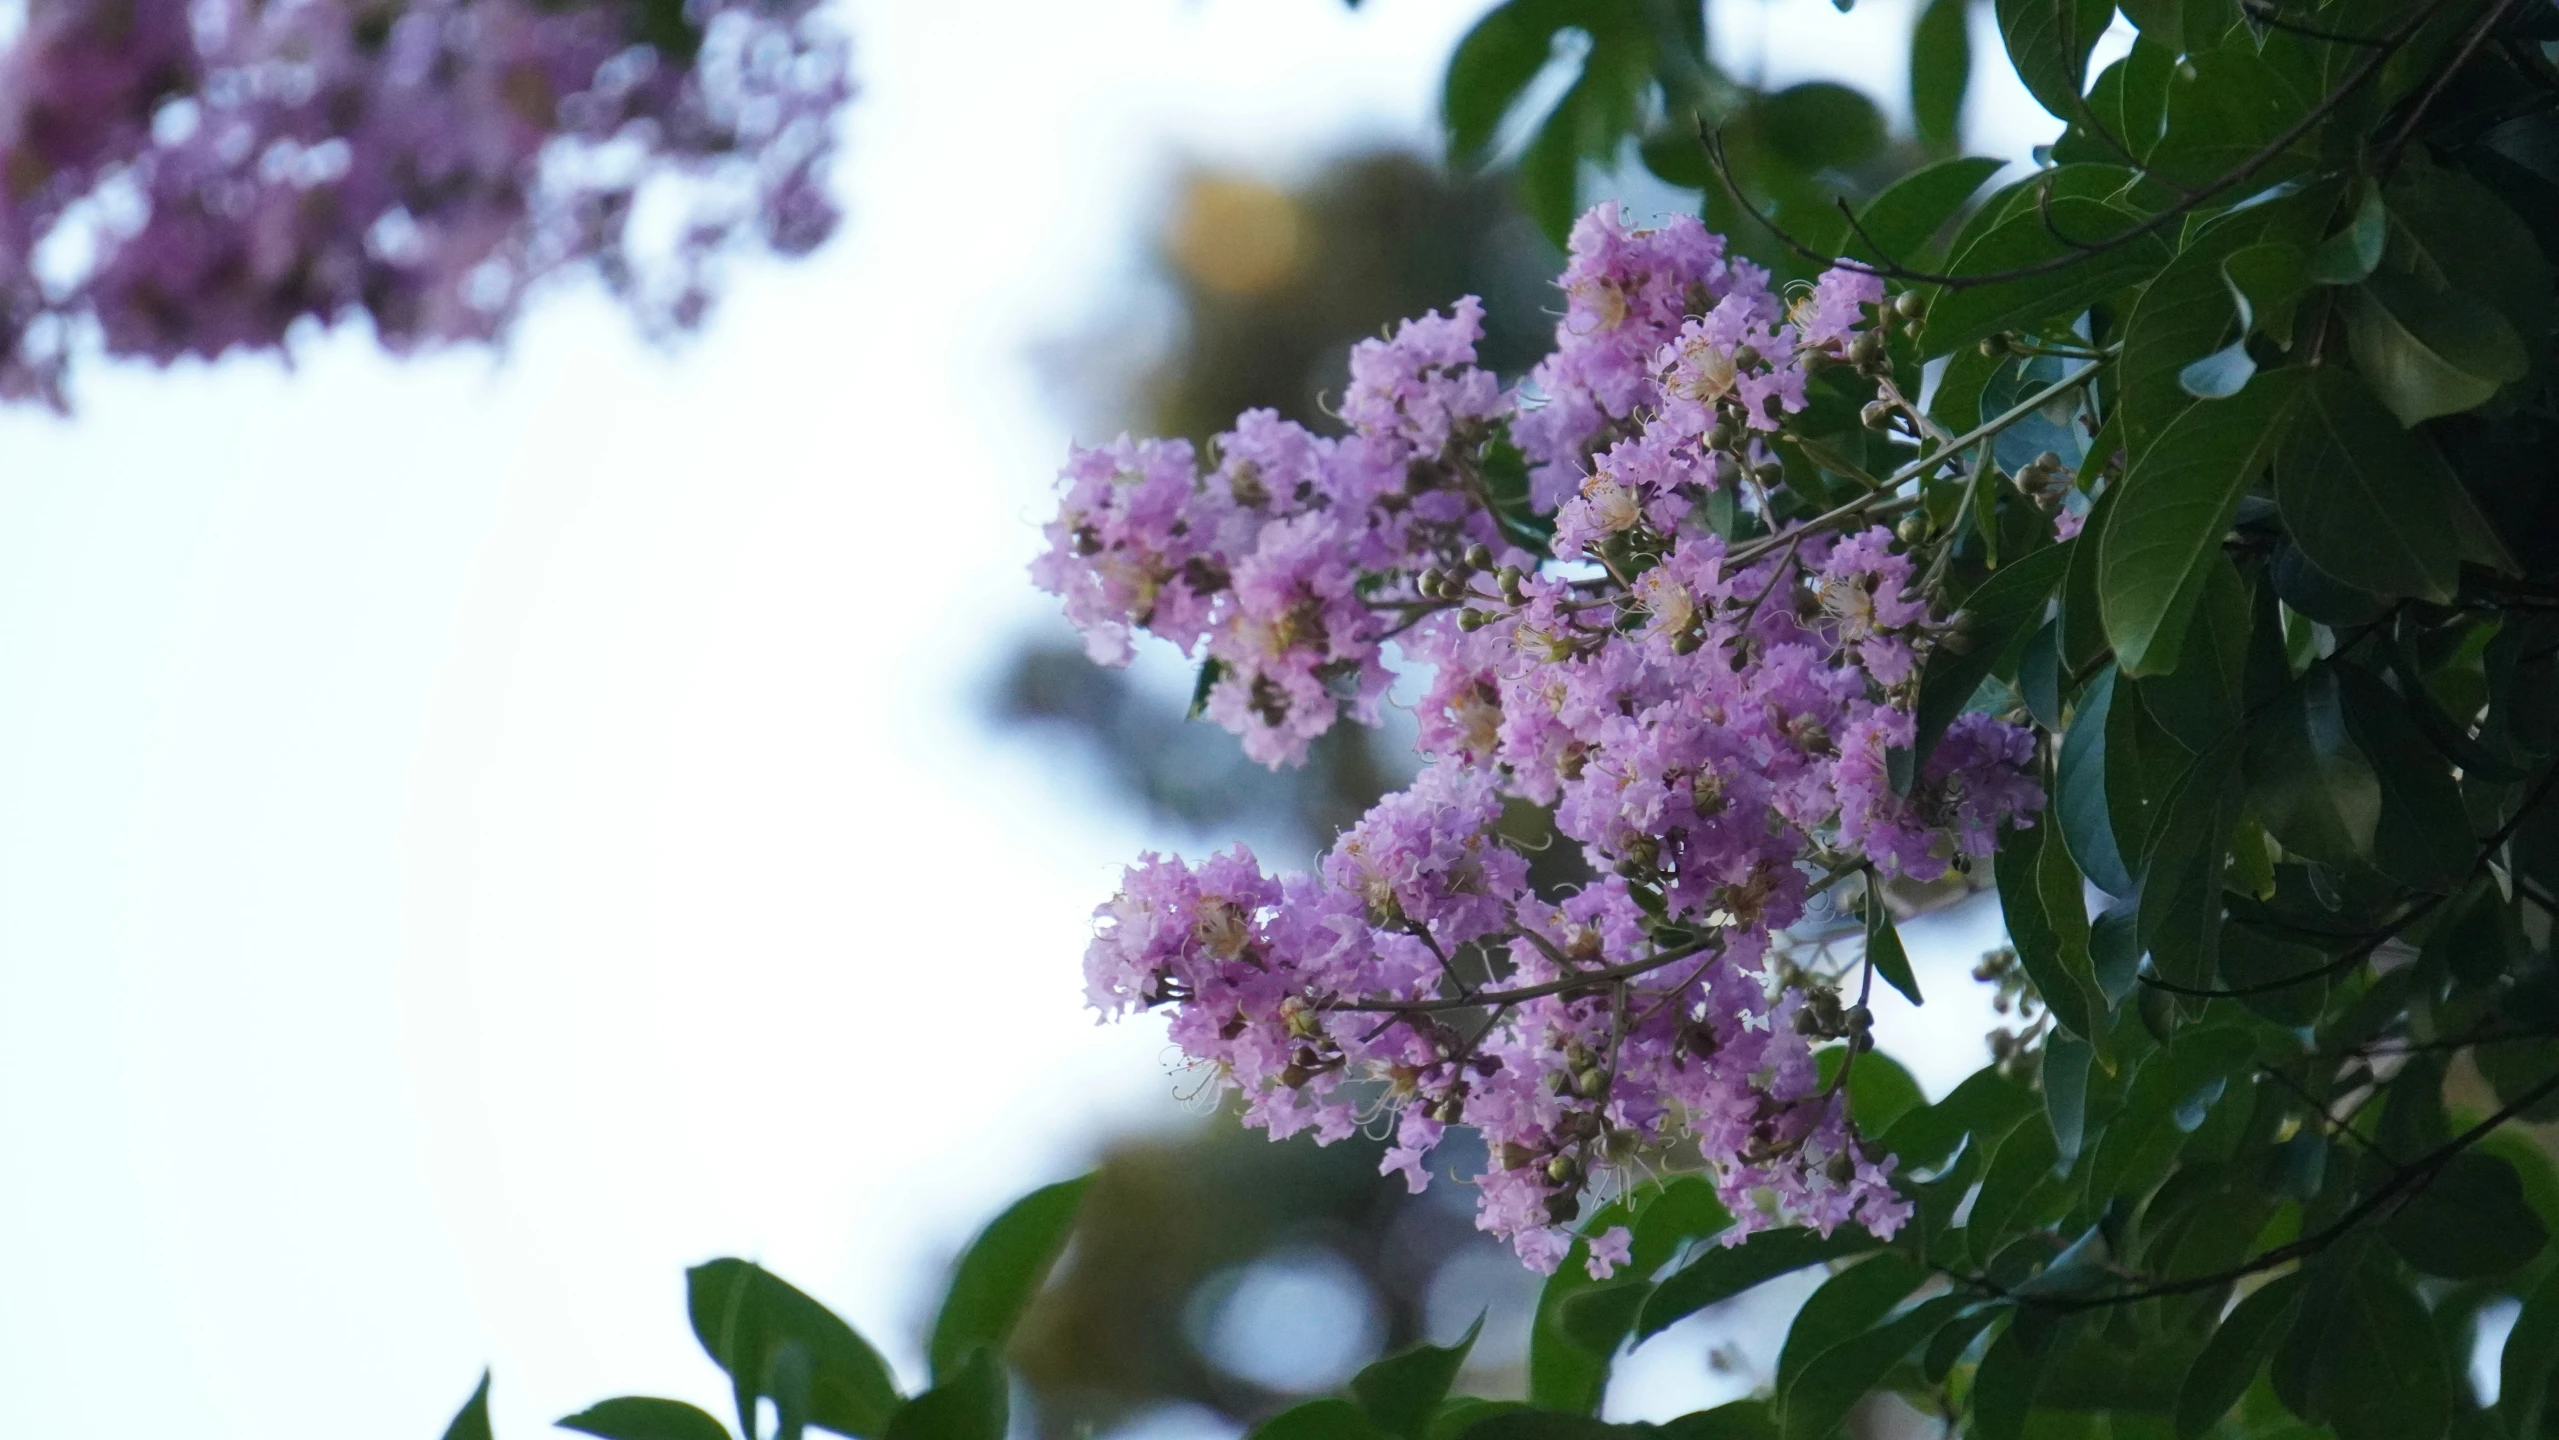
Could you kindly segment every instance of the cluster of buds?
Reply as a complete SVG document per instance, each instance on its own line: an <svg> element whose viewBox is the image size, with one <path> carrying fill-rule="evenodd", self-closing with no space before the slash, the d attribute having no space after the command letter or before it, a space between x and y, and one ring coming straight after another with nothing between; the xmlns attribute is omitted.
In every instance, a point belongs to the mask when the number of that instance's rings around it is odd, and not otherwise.
<svg viewBox="0 0 2559 1440"><path fill-rule="evenodd" d="M2015 1026L2003 1025L1988 1032L1984 1038L1994 1061L2004 1076L2022 1080L2031 1076L2042 1039L2050 1029L2050 1020L2031 978L2027 975L2013 946L2002 946L1985 953L1971 973L1976 981L1995 986L1992 999L1993 1011L2003 1016L2015 1015Z"/></svg>

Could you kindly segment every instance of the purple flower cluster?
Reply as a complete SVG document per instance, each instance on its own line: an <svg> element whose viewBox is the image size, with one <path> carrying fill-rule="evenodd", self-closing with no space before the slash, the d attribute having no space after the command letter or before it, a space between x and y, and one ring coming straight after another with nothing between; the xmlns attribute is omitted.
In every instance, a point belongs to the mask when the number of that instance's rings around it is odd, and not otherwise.
<svg viewBox="0 0 2559 1440"><path fill-rule="evenodd" d="M1674 1157L1711 1172L1742 1233L1774 1223L1893 1231L1910 1212L1815 1062L1823 1040L1868 1044L1865 1016L1787 960L1785 938L1819 887L1857 871L1927 880L1988 853L1999 824L2039 810L2031 732L1988 714L1959 719L1913 782L1895 787L1887 752L1910 745L1919 666L1944 633L1894 532L1869 525L1782 524L1738 544L1704 522L1711 494L1769 518L1768 436L1804 406L1811 374L1865 347L1883 291L1869 275L1835 270L1789 304L1693 220L1637 231L1604 206L1577 226L1555 352L1508 392L1473 364L1480 314L1471 300L1358 349L1338 440L1256 412L1219 440L1212 469L1179 443L1124 441L1074 456L1038 579L1063 597L1098 661L1123 662L1141 628L1219 667L1209 709L1265 761L1295 760L1344 708L1367 720L1385 691L1389 643L1429 678L1416 710L1429 767L1344 834L1312 873L1270 877L1240 848L1197 865L1148 855L1106 907L1087 962L1093 1003L1107 1015L1169 1004L1175 1043L1241 1094L1249 1124L1330 1141L1372 1124L1393 1134L1386 1165L1420 1189L1447 1128L1470 1124L1487 1144L1479 1222L1551 1270L1590 1198L1636 1167ZM1600 879L1567 895L1540 894L1501 826L1505 799L1544 806ZM1527 455L1531 490L1507 509L1489 478L1505 440ZM1623 1262L1623 1236L1593 1236L1594 1272ZM1553 539L1539 552L1527 513L1551 514Z"/></svg>
<svg viewBox="0 0 2559 1440"><path fill-rule="evenodd" d="M94 322L108 352L160 361L280 345L303 316L328 324L361 311L390 348L495 338L532 284L566 267L589 263L652 329L690 326L706 306L715 258L749 232L781 253L804 253L829 234L837 217L818 180L849 85L842 46L807 18L814 0L700 0L681 11L658 0L37 0L0 65L0 394L60 402L64 362L84 327ZM634 243L634 215L644 204L670 222L662 255Z"/></svg>

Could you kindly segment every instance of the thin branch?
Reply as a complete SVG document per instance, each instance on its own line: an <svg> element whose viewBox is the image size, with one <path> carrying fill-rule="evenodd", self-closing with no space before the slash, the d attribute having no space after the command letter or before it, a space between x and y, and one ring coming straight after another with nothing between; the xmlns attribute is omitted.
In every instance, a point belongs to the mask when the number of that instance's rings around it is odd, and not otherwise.
<svg viewBox="0 0 2559 1440"><path fill-rule="evenodd" d="M1321 1008L1340 1011L1415 1012L1473 1008L1485 1005L1506 1005L1637 977L1694 955L1707 948L1708 941L1702 940L1663 951L1638 961L1582 972L1555 981L1504 991L1479 991L1466 1000L1395 999L1388 997L1365 997L1326 1003Z"/></svg>
<svg viewBox="0 0 2559 1440"><path fill-rule="evenodd" d="M2511 0L2498 0L2483 15L2449 63L2438 71L2429 86L2382 149L2381 171L2386 175L2394 168L2399 155L2428 111L2515 2Z"/></svg>

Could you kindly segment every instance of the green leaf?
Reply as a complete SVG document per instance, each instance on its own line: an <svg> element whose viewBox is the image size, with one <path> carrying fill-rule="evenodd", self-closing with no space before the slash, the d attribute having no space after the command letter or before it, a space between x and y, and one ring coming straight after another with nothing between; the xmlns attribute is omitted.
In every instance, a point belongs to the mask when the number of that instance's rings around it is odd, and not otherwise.
<svg viewBox="0 0 2559 1440"><path fill-rule="evenodd" d="M2266 374L2231 399L2199 403L2169 422L2152 448L2134 464L2103 538L2098 582L2105 626L2123 672L2135 676L2167 672L2207 582L2207 565L2220 562L2220 545L2235 516L2240 498L2271 458L2301 387L2298 370Z"/></svg>
<svg viewBox="0 0 2559 1440"><path fill-rule="evenodd" d="M686 1271L688 1308L693 1330L708 1354L730 1375L743 1433L753 1435L756 1400L782 1397L776 1382L805 1367L810 1422L853 1436L879 1436L901 1402L888 1366L854 1330L819 1303L752 1262L719 1258Z"/></svg>
<svg viewBox="0 0 2559 1440"><path fill-rule="evenodd" d="M2444 893L2455 890L2472 868L2474 846L2460 791L2443 756L2428 743L2401 697L2364 669L2340 663L2334 668L2343 695L2348 732L2369 760L2381 792L2381 807L2374 835L2373 860L2384 873L2407 884Z"/></svg>
<svg viewBox="0 0 2559 1440"><path fill-rule="evenodd" d="M1869 884L1865 905L1866 940L1865 957L1877 974L1915 1006L1923 1003L1912 966L1878 886Z"/></svg>
<svg viewBox="0 0 2559 1440"><path fill-rule="evenodd" d="M1091 1180L1090 1176L1042 1187L1021 1198L982 1230L959 1260L933 1329L929 1354L936 1379L949 1375L973 1350L984 1346L1001 1354L1024 1307L1038 1289L1069 1238Z"/></svg>
<svg viewBox="0 0 2559 1440"><path fill-rule="evenodd" d="M491 1429L487 1411L490 1374L486 1369L473 1393L452 1419L444 1435L444 1440L491 1440Z"/></svg>
<svg viewBox="0 0 2559 1440"><path fill-rule="evenodd" d="M1577 1238L1554 1274L1544 1283L1532 1324L1529 1363L1529 1400L1551 1410L1594 1411L1601 1400L1616 1339L1587 1334L1592 1315L1579 1315L1586 1333L1579 1339L1566 1330L1567 1310L1578 1296L1599 1286L1587 1273L1588 1241ZM1686 1243L1712 1235L1729 1225L1730 1217L1705 1181L1690 1175L1632 1197L1641 1203L1612 1202L1584 1221L1585 1232L1596 1234L1621 1223L1634 1231L1625 1272L1638 1277L1657 1273ZM1597 1355L1586 1341L1604 1340Z"/></svg>
<svg viewBox="0 0 2559 1440"><path fill-rule="evenodd" d="M2254 1054L2254 1043L2245 1031L2224 1024L2186 1028L2167 1046L2142 1062L2126 1091L2122 1105L2104 1128L2089 1162L2089 1197L2094 1204L2116 1196L2137 1200L2163 1181L2184 1138L2200 1124L2199 1109L2207 1109Z"/></svg>
<svg viewBox="0 0 2559 1440"><path fill-rule="evenodd" d="M1976 1258L1985 1263L2006 1243L2016 1238L2011 1229L2036 1189L2052 1181L2061 1156L2049 1126L2021 1122L2000 1143L1986 1171L1966 1222L1969 1246Z"/></svg>
<svg viewBox="0 0 2559 1440"><path fill-rule="evenodd" d="M1873 101L1855 89L1834 82L1818 81L1793 85L1762 98L1756 108L1762 142L1774 156L1806 172L1854 166L1881 151L1888 137L1885 120Z"/></svg>
<svg viewBox="0 0 2559 1440"><path fill-rule="evenodd" d="M2270 216L2248 211L2206 228L2146 285L2125 320L2124 346L2116 377L2128 458L2137 465L2172 420L2195 403L2181 380L2186 367L2242 338L2245 329L2220 268L2229 255L2261 238Z"/></svg>
<svg viewBox="0 0 2559 1440"><path fill-rule="evenodd" d="M1863 235L1852 232L1847 257L1873 263L1889 259L1907 264L1928 257L1932 241L2002 164L1999 160L1980 157L1961 157L1932 164L1901 178L1865 205L1858 213L1858 229ZM1938 8L1962 13L1962 0L1938 0Z"/></svg>
<svg viewBox="0 0 2559 1440"><path fill-rule="evenodd" d="M2505 385L2525 377L2530 362L2522 342L2505 318L2483 300L2459 290L2433 291L2416 280L2383 269L2349 292L2347 311L2349 347L2357 365L2383 402L2405 427L2429 418L2469 410L2486 403Z"/></svg>
<svg viewBox="0 0 2559 1440"><path fill-rule="evenodd" d="M2057 1158L2063 1164L2074 1164L2083 1146L2086 1129L2086 1105L2089 1068L2095 1048L2085 1039L2064 1034L2050 1037L2044 1047L2040 1073L2048 1124L2054 1138Z"/></svg>
<svg viewBox="0 0 2559 1440"><path fill-rule="evenodd" d="M2309 259L2302 247L2287 240L2273 240L2239 247L2222 260L2222 274L2239 312L2247 317L2254 330L2287 349L2292 345L2293 320L2300 300L2310 286Z"/></svg>
<svg viewBox="0 0 2559 1440"><path fill-rule="evenodd" d="M1823 1440L1839 1429L1858 1400L1881 1383L1887 1374L1915 1351L1956 1312L1975 1302L1965 1296L1949 1294L1924 1302L1892 1320L1819 1353L1781 1394L1779 1407L1785 1440Z"/></svg>
<svg viewBox="0 0 2559 1440"><path fill-rule="evenodd" d="M891 1415L884 1440L1005 1440L1009 1421L1009 1389L1005 1369L990 1348L973 1349L948 1376L939 1380L934 1387L906 1401Z"/></svg>
<svg viewBox="0 0 2559 1440"><path fill-rule="evenodd" d="M2192 988L2209 986L2215 973L2223 914L2222 873L2240 802L2233 783L2240 769L2241 739L2236 735L2196 756L2165 799L2146 846L2138 906L2139 938L2155 969L2168 981Z"/></svg>
<svg viewBox="0 0 2559 1440"><path fill-rule="evenodd" d="M2542 1220L2526 1200L2522 1183L2511 1164L2472 1149L2455 1155L2387 1221L2383 1231L2391 1247L2419 1271L2452 1279L2481 1279L2516 1271L2539 1257L2549 1237Z"/></svg>
<svg viewBox="0 0 2559 1440"><path fill-rule="evenodd" d="M1927 0L1912 31L1909 83L1914 125L1920 142L1933 148L1951 149L1960 142L1962 113L1972 66L1968 24L1969 0Z"/></svg>
<svg viewBox="0 0 2559 1440"><path fill-rule="evenodd" d="M2381 1264L2366 1260L2323 1296L2315 1280L2305 1294L2298 1321L2277 1355L2278 1380L2287 1372L2300 1376L2287 1400L2304 1420L2327 1423L2341 1440L2432 1440L2444 1433L2452 1410L2451 1381L2442 1348L2418 1299Z"/></svg>
<svg viewBox="0 0 2559 1440"><path fill-rule="evenodd" d="M1812 1360L1847 1337L1857 1336L1881 1321L1935 1273L1926 1264L1886 1250L1860 1261L1833 1275L1808 1297L1791 1324L1781 1348L1774 1383L1778 1393L1785 1394Z"/></svg>
<svg viewBox="0 0 2559 1440"><path fill-rule="evenodd" d="M1781 1275L1830 1260L1846 1258L1880 1248L1880 1243L1856 1226L1844 1226L1826 1238L1804 1229L1762 1230L1737 1245L1711 1247L1659 1283L1643 1307L1634 1333L1638 1340L1647 1339L1689 1315Z"/></svg>
<svg viewBox="0 0 2559 1440"><path fill-rule="evenodd" d="M557 1422L558 1427L600 1437L604 1440L728 1440L728 1433L718 1420L696 1407L682 1401L645 1397L625 1397L604 1401Z"/></svg>
<svg viewBox="0 0 2559 1440"><path fill-rule="evenodd" d="M2070 889L2065 896L2057 884L2048 891L2042 880L2048 852L2064 848L2050 840L2051 825L2040 824L2029 828L2002 827L1997 842L1994 872L2008 932L2022 965L2058 1025L2085 1038L2096 1034L2092 1017L2103 1009L2091 1002L2095 988L2087 948L2087 918L2077 890L2078 873L2064 853L2058 861L2069 877Z"/></svg>
<svg viewBox="0 0 2559 1440"><path fill-rule="evenodd" d="M2236 394L2255 376L2257 366L2243 339L2186 365L2178 373L2178 385L2186 395L2203 400L2224 399Z"/></svg>
<svg viewBox="0 0 2559 1440"><path fill-rule="evenodd" d="M1406 1440L1423 1440L1428 1422L1447 1394L1481 1330L1483 1321L1480 1315L1456 1344L1445 1347L1423 1344L1370 1364L1351 1380L1350 1388L1359 1405L1379 1427Z"/></svg>
<svg viewBox="0 0 2559 1440"><path fill-rule="evenodd" d="M1347 1400L1330 1398L1308 1401L1282 1411L1253 1430L1248 1440L1392 1440L1369 1420L1359 1407ZM1500 1422L1514 1417L1503 1415L1469 1430L1469 1436L1495 1434L1529 1436L1540 1431L1500 1429Z"/></svg>
<svg viewBox="0 0 2559 1440"><path fill-rule="evenodd" d="M2090 53L2111 19L2113 0L1996 0L1995 10L2001 34L2016 73L2029 92L2048 112L2066 121L2078 119Z"/></svg>
<svg viewBox="0 0 2559 1440"><path fill-rule="evenodd" d="M2107 737L2117 678L2115 667L2107 666L2085 688L2071 726L2065 736L2057 768L2057 797L2055 805L2060 829L2071 858L2088 878L2109 895L2130 895L2136 887L2116 837L2107 790Z"/></svg>
<svg viewBox="0 0 2559 1440"><path fill-rule="evenodd" d="M1991 1343L1976 1371L1969 1399L1973 1432L1984 1440L2022 1440L2041 1368L2040 1358L2021 1331L2022 1319L2011 1321Z"/></svg>
<svg viewBox="0 0 2559 1440"><path fill-rule="evenodd" d="M2141 215L2123 206L2073 195L2056 195L2047 215L2034 207L2004 219L1957 253L1950 274L1985 275L2042 266L2077 255L2073 262L1936 296L1930 305L1922 350L1931 357L1971 346L1996 332L2061 325L2099 301L2149 278L2169 259L2169 248L2154 231L2084 256L2079 248L2111 240L2138 224Z"/></svg>
<svg viewBox="0 0 2559 1440"><path fill-rule="evenodd" d="M2312 252L2309 264L2310 278L2321 285L2342 286L2358 284L2373 273L2382 261L2388 230L2388 214L2378 187L2367 186L2348 225L2321 242Z"/></svg>
<svg viewBox="0 0 2559 1440"><path fill-rule="evenodd" d="M2250 805L2268 832L2290 852L2331 867L2353 867L2369 858L2381 811L2381 787L2364 752L2354 742L2346 721L2346 700L2334 666L2321 664L2309 671L2258 715L2250 726L2246 762Z"/></svg>
<svg viewBox="0 0 2559 1440"><path fill-rule="evenodd" d="M1591 1355L1604 1359L1612 1358L1628 1333L1653 1287L1649 1280L1639 1276L1604 1283L1571 1295L1561 1307L1559 1322L1562 1332Z"/></svg>
<svg viewBox="0 0 2559 1440"><path fill-rule="evenodd" d="M1956 622L1959 643L1941 643L1925 661L1915 707L1912 773L1921 774L1937 742L2018 637L2043 620L2049 599L2066 572L2074 541L2039 549L2000 568L1965 600L1961 616Z"/></svg>
<svg viewBox="0 0 2559 1440"><path fill-rule="evenodd" d="M2239 42L2192 53L2172 72L2167 89L2165 134L2145 158L2149 169L2175 183L2203 185L2254 160L2307 112L2308 102L2259 54L2253 42L2243 37ZM2258 167L2259 183L2282 179L2298 164L2281 158Z"/></svg>
<svg viewBox="0 0 2559 1440"><path fill-rule="evenodd" d="M2299 1299L2300 1281L2296 1275L2285 1275L2251 1292L2224 1318L2186 1376L2176 1401L2175 1428L2180 1440L2193 1440L2214 1426L2245 1394L2292 1320Z"/></svg>
<svg viewBox="0 0 2559 1440"><path fill-rule="evenodd" d="M1483 163L1504 117L1552 58L1555 34L1572 20L1571 6L1558 0L1511 0L1488 13L1460 42L1447 67L1442 98L1442 116L1451 164L1464 167Z"/></svg>
<svg viewBox="0 0 2559 1440"><path fill-rule="evenodd" d="M2450 601L2459 583L2460 556L2450 519L2450 494L2458 485L2430 440L2391 422L2378 401L2352 372L2323 365L2302 384L2295 420L2275 457L2276 500L2287 530L2308 559L2330 577L2374 594L2418 596L2441 604Z"/></svg>
<svg viewBox="0 0 2559 1440"><path fill-rule="evenodd" d="M2500 1356L2500 1384L2496 1409L2511 1436L2530 1437L2545 1434L2547 1403L2554 1376L2559 1376L2559 1269L2553 1269L2530 1290Z"/></svg>
<svg viewBox="0 0 2559 1440"><path fill-rule="evenodd" d="M1859 1056L1848 1082L1851 1117L1861 1132L1879 1136L1904 1115L1925 1105L1924 1094L1906 1069L1883 1052L1871 1050ZM1849 1051L1845 1044L1835 1044L1816 1052L1817 1083L1825 1088L1834 1081Z"/></svg>

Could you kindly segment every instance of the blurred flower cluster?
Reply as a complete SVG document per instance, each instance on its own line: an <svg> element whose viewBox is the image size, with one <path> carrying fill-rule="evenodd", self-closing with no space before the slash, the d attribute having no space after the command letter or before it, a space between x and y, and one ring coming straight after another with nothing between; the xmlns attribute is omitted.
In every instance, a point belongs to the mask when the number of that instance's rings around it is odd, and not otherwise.
<svg viewBox="0 0 2559 1440"><path fill-rule="evenodd" d="M1488 1144L1479 1219L1541 1270L1558 1263L1587 1200L1643 1165L1683 1158L1712 1172L1740 1225L1895 1228L1909 1211L1814 1062L1820 1040L1866 1046L1869 1015L1782 962L1771 942L1825 885L1864 873L1928 880L1991 849L1997 825L2040 808L2030 732L1985 714L1957 719L1916 775L1895 779L1895 752L1912 748L1918 666L1949 631L1920 597L1905 543L1858 510L1783 520L1783 470L1768 442L1820 368L1879 374L1893 312L1873 276L1835 269L1790 299L1692 219L1643 231L1602 205L1575 228L1555 351L1512 387L1475 364L1482 310L1470 299L1354 348L1338 438L1250 411L1200 459L1184 441L1123 441L1073 456L1036 578L1063 598L1096 661L1124 663L1140 629L1203 657L1202 707L1266 764L1293 763L1343 715L1372 723L1394 677L1388 647L1429 671L1417 717L1429 767L1344 834L1312 874L1271 877L1241 848L1196 865L1149 855L1131 870L1087 958L1093 1003L1107 1014L1168 1003L1182 1050L1242 1091L1251 1124L1336 1140L1371 1122L1395 1133L1386 1163L1420 1189L1446 1127L1472 1124ZM1566 895L1540 894L1500 824L1505 796L1545 807L1602 879ZM1590 1252L1604 1270L1624 1237L1601 1236Z"/></svg>
<svg viewBox="0 0 2559 1440"><path fill-rule="evenodd" d="M820 182L835 115L851 88L842 44L809 19L814 0L34 0L24 30L0 57L0 394L61 404L66 359L92 325L108 353L158 361L278 346L304 316L329 324L362 313L390 349L499 337L531 285L569 266L590 265L652 332L690 327L708 303L715 257L748 236L782 253L804 253L828 235L838 217Z"/></svg>

